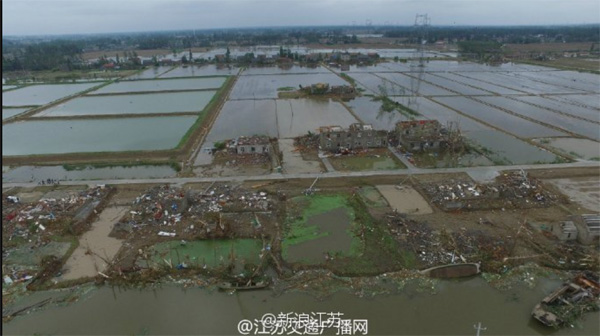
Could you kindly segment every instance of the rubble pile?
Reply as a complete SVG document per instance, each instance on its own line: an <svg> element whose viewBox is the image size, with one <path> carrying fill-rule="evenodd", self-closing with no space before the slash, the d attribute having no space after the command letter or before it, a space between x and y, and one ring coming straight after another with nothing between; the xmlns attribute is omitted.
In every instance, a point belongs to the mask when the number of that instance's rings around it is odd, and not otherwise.
<svg viewBox="0 0 600 336"><path fill-rule="evenodd" d="M213 238L224 237L236 230L237 225L227 225L231 221L223 216L231 213L255 213L268 212L274 209L273 199L265 191L252 191L234 186L224 185L211 186L203 191L184 190L180 188L173 188L165 185L152 188L135 200L130 212L115 226L116 230L129 232L140 231L144 233L156 232L159 236L170 237L180 237L189 235L193 238ZM246 226L251 224L256 228L261 226L258 217L254 217ZM247 218L241 214L238 218Z"/></svg>
<svg viewBox="0 0 600 336"><path fill-rule="evenodd" d="M444 230L440 232L434 231L425 223L420 223L413 220L407 219L405 215L396 213L389 213L385 217L390 232L400 244L401 248L414 253L417 259L419 268L424 268L448 264L474 262L481 262L485 269L494 261L502 260L509 255L507 242L500 238L488 236L479 231L460 230L456 232L449 233Z"/></svg>
<svg viewBox="0 0 600 336"><path fill-rule="evenodd" d="M90 207L89 211L94 210L94 206L99 204L109 193L111 189L106 187L100 186L76 193L64 194L64 197L58 198L45 196L35 203L22 203L17 196L9 196L3 197L2 204L2 225L3 241L10 241L18 237L28 240L36 234L44 232L52 235L52 224L63 222L67 220L84 220L88 217L83 214L84 207Z"/></svg>
<svg viewBox="0 0 600 336"><path fill-rule="evenodd" d="M232 167L244 166L257 165L263 165L270 164L271 160L269 154L246 154L240 155L232 151L220 151L215 154L215 160L218 162L224 162L225 166Z"/></svg>
<svg viewBox="0 0 600 336"><path fill-rule="evenodd" d="M446 210L475 210L501 208L514 208L547 207L559 201L560 197L544 188L542 182L535 179L531 179L519 172L505 174L497 178L496 182L489 184L478 184L471 181L457 181L451 180L448 184L432 183L422 184L420 187L428 197L431 203L435 204Z"/></svg>
<svg viewBox="0 0 600 336"><path fill-rule="evenodd" d="M294 138L294 146L301 152L305 152L315 150L319 148L319 136L315 134L310 134L306 135Z"/></svg>

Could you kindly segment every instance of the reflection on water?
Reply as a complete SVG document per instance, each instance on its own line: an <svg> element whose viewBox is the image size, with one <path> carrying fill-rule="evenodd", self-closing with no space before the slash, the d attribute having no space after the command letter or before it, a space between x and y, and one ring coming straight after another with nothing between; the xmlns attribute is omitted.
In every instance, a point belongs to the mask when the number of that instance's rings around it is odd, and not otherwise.
<svg viewBox="0 0 600 336"><path fill-rule="evenodd" d="M67 170L60 166L22 166L11 169L3 166L2 182L19 182L44 181L48 179L59 180L90 180L113 179L157 178L175 177L177 173L172 167L164 165L165 166L144 166L122 167L110 167L96 168L88 166L82 169L74 170Z"/></svg>

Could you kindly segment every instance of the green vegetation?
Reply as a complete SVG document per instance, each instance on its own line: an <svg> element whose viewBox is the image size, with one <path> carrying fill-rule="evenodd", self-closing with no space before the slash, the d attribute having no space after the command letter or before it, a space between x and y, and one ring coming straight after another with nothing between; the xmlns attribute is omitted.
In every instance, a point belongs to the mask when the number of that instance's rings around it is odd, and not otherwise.
<svg viewBox="0 0 600 336"><path fill-rule="evenodd" d="M294 91L295 89L295 87L285 86L287 87L280 87L276 90L281 91Z"/></svg>
<svg viewBox="0 0 600 336"><path fill-rule="evenodd" d="M181 169L181 165L177 162L173 160L168 162L144 161L122 162L107 162L101 163L79 164L63 164L62 167L67 171L78 171L85 170L89 168L101 168L122 167L126 168L130 167L145 166L165 166L167 165L174 169L178 173Z"/></svg>
<svg viewBox="0 0 600 336"><path fill-rule="evenodd" d="M353 78L347 74L342 72L341 74L340 72L340 76L344 79L350 83L351 83L352 86L356 86L356 82L354 78Z"/></svg>
<svg viewBox="0 0 600 336"><path fill-rule="evenodd" d="M182 138L176 148L181 149L186 144L188 140L194 132L204 121L209 112L218 104L220 99L223 94L229 87L234 77L228 76L222 86L215 94L211 99L209 103L207 104L194 123Z"/></svg>
<svg viewBox="0 0 600 336"><path fill-rule="evenodd" d="M382 170L405 169L407 167L394 157L388 153L384 154L363 155L343 156L330 158L330 161L336 170L343 171L359 171Z"/></svg>
<svg viewBox="0 0 600 336"><path fill-rule="evenodd" d="M219 141L220 142L215 142L214 144L214 148L217 150L221 150L225 149L226 145L225 142Z"/></svg>
<svg viewBox="0 0 600 336"><path fill-rule="evenodd" d="M466 57L473 58L484 61L488 61L498 57L502 55L502 44L498 42L494 41L462 41L458 43L459 53L460 51L461 55Z"/></svg>
<svg viewBox="0 0 600 336"><path fill-rule="evenodd" d="M381 95L373 97L373 101L381 101L382 103L380 110L384 112L391 112L395 111L399 112L403 115L413 120L415 116L419 116L421 114L416 111L398 102L392 100L385 95Z"/></svg>
<svg viewBox="0 0 600 336"><path fill-rule="evenodd" d="M211 240L191 241L183 244L179 241L169 241L156 244L150 248L153 252L149 261L161 265L168 265L169 261L173 267L181 263L185 263L192 267L202 267L206 265L210 267L226 266L234 259L243 259L244 261L256 264L260 261L259 255L262 249L262 244L260 240L250 239L224 239L222 240Z"/></svg>

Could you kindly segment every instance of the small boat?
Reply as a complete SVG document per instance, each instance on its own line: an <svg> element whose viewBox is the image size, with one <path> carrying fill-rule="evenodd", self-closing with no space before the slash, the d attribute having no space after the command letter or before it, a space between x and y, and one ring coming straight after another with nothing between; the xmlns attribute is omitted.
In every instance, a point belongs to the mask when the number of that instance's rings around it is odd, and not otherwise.
<svg viewBox="0 0 600 336"><path fill-rule="evenodd" d="M585 272L579 274L543 299L540 303L535 306L532 312L532 317L547 326L558 328L570 323L586 311L598 310L599 306L600 288L599 280L597 276L590 272Z"/></svg>
<svg viewBox="0 0 600 336"><path fill-rule="evenodd" d="M253 281L244 283L244 282L235 281L232 281L228 282L223 282L217 285L220 290L251 290L260 289L268 287L269 283L266 281L261 281L255 282Z"/></svg>
<svg viewBox="0 0 600 336"><path fill-rule="evenodd" d="M475 275L480 273L480 263L461 263L459 264L451 264L434 267L421 271L422 274L427 275L434 278L454 278L467 277Z"/></svg>

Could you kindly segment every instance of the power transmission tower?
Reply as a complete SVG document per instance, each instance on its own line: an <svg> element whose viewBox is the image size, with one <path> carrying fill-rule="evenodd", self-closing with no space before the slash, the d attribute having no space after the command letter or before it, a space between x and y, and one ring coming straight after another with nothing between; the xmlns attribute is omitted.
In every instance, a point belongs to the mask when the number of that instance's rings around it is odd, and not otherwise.
<svg viewBox="0 0 600 336"><path fill-rule="evenodd" d="M411 73L411 85L412 95L409 101L409 107L416 106L418 112L418 96L421 82L423 78L425 63L425 53L424 46L427 42L428 36L428 32L431 21L427 14L417 14L415 19L414 28L415 36L417 40L417 47L411 61L410 67Z"/></svg>
<svg viewBox="0 0 600 336"><path fill-rule="evenodd" d="M476 335L479 336L480 336L480 332L483 331L487 330L487 328L483 328L481 325L481 322L479 322L477 326L475 324L474 327L477 331Z"/></svg>

